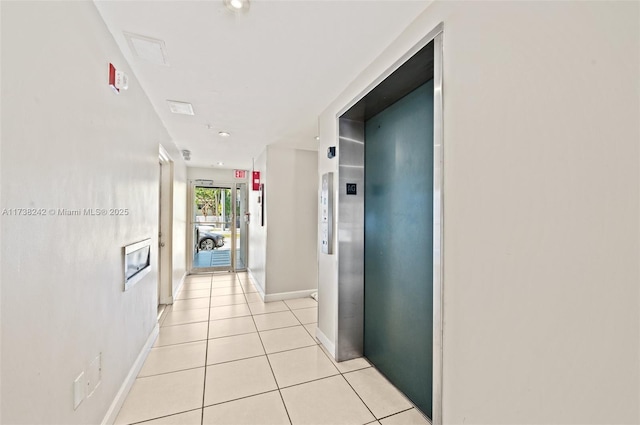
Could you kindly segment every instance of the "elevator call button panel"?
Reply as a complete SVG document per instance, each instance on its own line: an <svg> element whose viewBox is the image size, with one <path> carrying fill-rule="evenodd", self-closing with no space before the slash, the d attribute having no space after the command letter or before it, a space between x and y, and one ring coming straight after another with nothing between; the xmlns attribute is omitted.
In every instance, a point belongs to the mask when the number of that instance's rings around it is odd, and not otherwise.
<svg viewBox="0 0 640 425"><path fill-rule="evenodd" d="M333 172L329 172L322 175L322 182L320 199L321 211L321 252L325 254L332 254L333 248Z"/></svg>

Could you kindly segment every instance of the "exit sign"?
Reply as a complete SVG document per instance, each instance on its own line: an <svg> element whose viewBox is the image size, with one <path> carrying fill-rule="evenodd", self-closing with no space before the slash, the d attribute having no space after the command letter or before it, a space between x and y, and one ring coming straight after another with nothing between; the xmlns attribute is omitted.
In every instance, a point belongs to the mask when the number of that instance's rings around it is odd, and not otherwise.
<svg viewBox="0 0 640 425"><path fill-rule="evenodd" d="M246 170L235 170L235 178L238 179L246 179Z"/></svg>

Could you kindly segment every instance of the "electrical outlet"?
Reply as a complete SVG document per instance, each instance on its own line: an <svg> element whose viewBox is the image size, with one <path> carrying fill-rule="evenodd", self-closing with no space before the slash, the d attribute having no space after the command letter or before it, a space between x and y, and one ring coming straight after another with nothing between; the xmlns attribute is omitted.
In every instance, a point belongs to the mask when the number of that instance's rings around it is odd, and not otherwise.
<svg viewBox="0 0 640 425"><path fill-rule="evenodd" d="M74 410L76 410L80 404L81 404L85 397L86 391L86 386L85 375L82 371L79 376L74 380L73 387L74 406Z"/></svg>
<svg viewBox="0 0 640 425"><path fill-rule="evenodd" d="M89 366L87 370L87 377L86 381L87 385L86 390L87 397L91 397L100 383L101 381L102 362L101 357L101 352L93 360Z"/></svg>

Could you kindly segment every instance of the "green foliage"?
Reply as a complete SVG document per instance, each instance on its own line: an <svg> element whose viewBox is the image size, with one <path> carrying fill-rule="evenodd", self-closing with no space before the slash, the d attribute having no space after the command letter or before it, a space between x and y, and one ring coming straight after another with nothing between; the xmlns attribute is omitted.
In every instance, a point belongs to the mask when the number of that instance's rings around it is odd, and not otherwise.
<svg viewBox="0 0 640 425"><path fill-rule="evenodd" d="M223 201L224 203L224 207L225 215L229 216L232 212L231 207L231 194L230 189L201 187L195 187L195 208L201 210L202 214L205 218L208 216L221 216L223 211Z"/></svg>

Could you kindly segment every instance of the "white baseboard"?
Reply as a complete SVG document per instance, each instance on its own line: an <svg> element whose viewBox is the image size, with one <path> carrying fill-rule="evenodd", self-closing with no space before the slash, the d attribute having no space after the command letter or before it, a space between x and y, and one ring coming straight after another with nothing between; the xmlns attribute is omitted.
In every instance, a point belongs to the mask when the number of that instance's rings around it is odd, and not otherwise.
<svg viewBox="0 0 640 425"><path fill-rule="evenodd" d="M159 324L156 324L135 361L115 397L102 421L102 425L110 425L114 424L118 414L146 359L159 333Z"/></svg>
<svg viewBox="0 0 640 425"><path fill-rule="evenodd" d="M297 291L285 292L270 294L265 294L264 290L258 283L258 281L253 274L250 268L247 268L247 272L254 283L256 289L264 302L269 302L285 300L290 299L310 297L311 293L317 292L317 288L313 289L309 289Z"/></svg>
<svg viewBox="0 0 640 425"><path fill-rule="evenodd" d="M263 302L265 297L264 290L260 285L258 280L255 276L250 268L247 268L247 272L248 274L250 279L258 291L258 292L263 300Z"/></svg>
<svg viewBox="0 0 640 425"><path fill-rule="evenodd" d="M179 283L176 288L172 288L172 292L173 292L170 303L164 303L167 304L173 304L173 300L174 301L176 296L178 293L182 288L186 278L187 274L186 272L184 273L183 273L182 277L179 282Z"/></svg>
<svg viewBox="0 0 640 425"><path fill-rule="evenodd" d="M247 272L249 275L249 277L257 291L264 303L265 299L265 295L264 290L258 283L257 285L257 280L253 274L250 268L247 268Z"/></svg>
<svg viewBox="0 0 640 425"><path fill-rule="evenodd" d="M254 284L255 289L256 287L257 292L260 296L263 302L266 302L265 298L265 294L262 288L258 285L256 285Z"/></svg>
<svg viewBox="0 0 640 425"><path fill-rule="evenodd" d="M296 291L288 292L284 292L272 294L268 294L263 296L264 301L267 302L278 301L290 299L310 297L311 293L317 292L317 289L309 289L307 290Z"/></svg>
<svg viewBox="0 0 640 425"><path fill-rule="evenodd" d="M332 356L335 360L336 356L335 351L335 346L317 326L316 329L316 337L322 344Z"/></svg>
<svg viewBox="0 0 640 425"><path fill-rule="evenodd" d="M172 298L174 297L165 297L160 299L160 304L169 305L173 304L174 299Z"/></svg>

